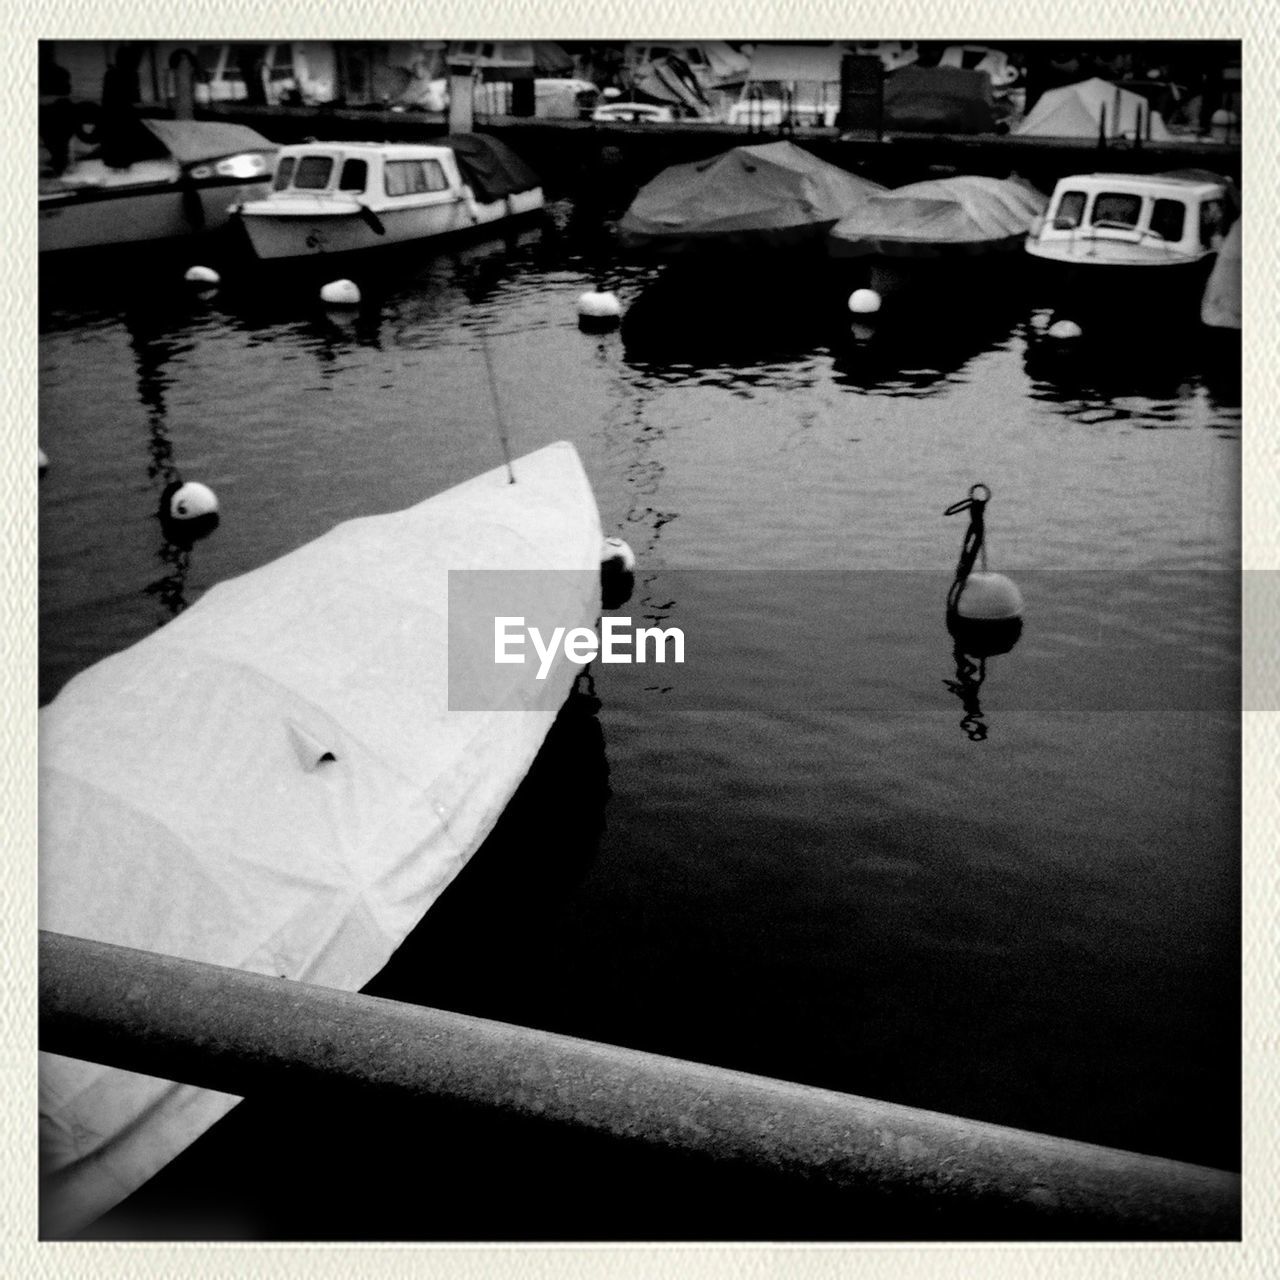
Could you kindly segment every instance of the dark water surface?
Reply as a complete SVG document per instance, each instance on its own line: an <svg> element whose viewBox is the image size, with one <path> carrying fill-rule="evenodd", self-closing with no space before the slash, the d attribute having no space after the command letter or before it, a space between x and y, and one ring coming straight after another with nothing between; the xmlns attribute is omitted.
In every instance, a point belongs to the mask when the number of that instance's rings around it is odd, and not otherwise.
<svg viewBox="0 0 1280 1280"><path fill-rule="evenodd" d="M593 482L605 527L630 541L642 566L629 612L685 628L689 668L597 667L591 696L573 701L499 830L371 989L383 994L1078 1139L1230 1168L1239 1162L1239 376L1194 334L1142 334L1061 354L1034 341L1040 300L1006 280L918 308L862 338L811 283L680 276L593 251L564 204L543 228L397 263L354 313L325 311L306 281L236 276L212 296L186 292L179 270L49 277L42 287L40 442L53 464L40 489L41 701L93 661L146 635L213 584L276 557L349 517L401 508L499 462L498 422L519 454L560 438L574 441ZM779 1234L784 1228L667 1205L610 1217L582 1180L606 1155L579 1152L573 1193L529 1201L545 1165L536 1142L489 1165L475 1151L498 1138L474 1126L442 1156L332 1115L289 1115L247 1102L123 1209L104 1231L317 1237L474 1238ZM979 480L990 486L990 566L1017 578L1027 602L1026 631L1012 652L965 666L944 629L942 605L965 527L941 513ZM223 524L187 554L166 546L152 512L174 468L217 489ZM628 314L621 333L580 333L574 301L596 281L618 290Z"/></svg>

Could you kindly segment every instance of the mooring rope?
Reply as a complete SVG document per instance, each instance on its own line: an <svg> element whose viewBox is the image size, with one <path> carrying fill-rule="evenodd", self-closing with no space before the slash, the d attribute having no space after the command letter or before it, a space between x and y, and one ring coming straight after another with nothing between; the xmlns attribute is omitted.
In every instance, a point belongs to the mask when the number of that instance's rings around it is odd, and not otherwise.
<svg viewBox="0 0 1280 1280"><path fill-rule="evenodd" d="M487 328L483 322L479 325L481 346L485 362L490 392L494 412L496 431L501 445L510 485L516 482L513 470L509 442L496 382L496 378L487 336Z"/></svg>

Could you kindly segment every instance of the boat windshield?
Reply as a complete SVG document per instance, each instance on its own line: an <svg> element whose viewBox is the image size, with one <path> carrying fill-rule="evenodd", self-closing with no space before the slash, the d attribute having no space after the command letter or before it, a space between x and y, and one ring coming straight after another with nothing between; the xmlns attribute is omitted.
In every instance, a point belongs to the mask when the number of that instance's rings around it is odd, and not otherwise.
<svg viewBox="0 0 1280 1280"><path fill-rule="evenodd" d="M284 156L280 161L277 168L273 185L273 190L280 191L288 187L290 183L296 163L296 158L292 156Z"/></svg>
<svg viewBox="0 0 1280 1280"><path fill-rule="evenodd" d="M1076 190L1070 190L1063 193L1059 200L1052 226L1058 230L1071 230L1079 226L1082 220L1086 202L1085 192Z"/></svg>
<svg viewBox="0 0 1280 1280"><path fill-rule="evenodd" d="M292 184L295 189L316 190L324 189L329 185L334 163L332 157L323 155L305 155L300 158L293 176Z"/></svg>
<svg viewBox="0 0 1280 1280"><path fill-rule="evenodd" d="M1177 242L1182 240L1186 224L1186 206L1182 201L1170 198L1155 199L1150 221L1150 231L1166 241Z"/></svg>
<svg viewBox="0 0 1280 1280"><path fill-rule="evenodd" d="M347 192L364 192L367 184L367 175L368 169L367 162L362 159L348 159L344 162L340 175L338 185L339 190Z"/></svg>
<svg viewBox="0 0 1280 1280"><path fill-rule="evenodd" d="M1117 193L1099 192L1095 198L1090 218L1091 225L1127 229L1136 228L1139 223L1142 210L1143 201L1141 196L1128 193Z"/></svg>

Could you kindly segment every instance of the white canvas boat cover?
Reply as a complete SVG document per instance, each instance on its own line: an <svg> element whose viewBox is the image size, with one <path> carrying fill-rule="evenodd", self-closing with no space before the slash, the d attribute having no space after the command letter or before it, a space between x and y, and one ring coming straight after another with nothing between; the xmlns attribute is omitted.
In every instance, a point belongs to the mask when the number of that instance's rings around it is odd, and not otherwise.
<svg viewBox="0 0 1280 1280"><path fill-rule="evenodd" d="M979 252L1022 241L1035 219L1044 213L1048 202L1043 194L1019 178L999 179L975 174L920 182L869 196L859 207L830 230L829 248L833 256L891 255L896 256L931 256L943 252Z"/></svg>
<svg viewBox="0 0 1280 1280"><path fill-rule="evenodd" d="M747 81L816 82L838 85L840 81L843 50L836 44L816 45L756 44L746 76Z"/></svg>
<svg viewBox="0 0 1280 1280"><path fill-rule="evenodd" d="M591 489L573 447L562 442L515 461L516 484L499 468L403 512L351 521L269 565L215 587L161 631L75 677L40 715L39 921L42 929L348 990L358 990L376 974L489 832L537 752L578 670L562 657L545 681L536 680L537 662L502 667L489 710L451 710L450 652L481 668L493 652L493 619L475 611L449 625L450 569L558 570L575 572L480 574L510 614L590 626L598 618L601 529ZM132 1192L236 1103L238 1098L45 1053L39 1069L43 1235L61 1237L87 1224Z"/></svg>
<svg viewBox="0 0 1280 1280"><path fill-rule="evenodd" d="M277 145L248 126L227 122L184 120L146 119L141 120L142 125L163 143L170 155L182 165L191 165L244 152L275 152Z"/></svg>
<svg viewBox="0 0 1280 1280"><path fill-rule="evenodd" d="M1238 330L1242 329L1242 264L1241 221L1233 223L1224 240L1203 295L1201 315L1203 323L1212 327Z"/></svg>
<svg viewBox="0 0 1280 1280"><path fill-rule="evenodd" d="M711 159L667 167L640 190L618 225L623 244L633 247L650 247L670 253L711 243L780 243L821 233L852 211L872 193L884 190L878 184L828 163L786 140L751 146L736 147Z"/></svg>
<svg viewBox="0 0 1280 1280"><path fill-rule="evenodd" d="M1142 96L1095 77L1078 83L1046 91L1035 103L1030 112L1012 131L1015 135L1057 137L1098 138L1105 113L1106 137L1117 138L1134 134L1140 127L1142 138L1157 141L1168 140L1171 136L1159 112L1153 111Z"/></svg>

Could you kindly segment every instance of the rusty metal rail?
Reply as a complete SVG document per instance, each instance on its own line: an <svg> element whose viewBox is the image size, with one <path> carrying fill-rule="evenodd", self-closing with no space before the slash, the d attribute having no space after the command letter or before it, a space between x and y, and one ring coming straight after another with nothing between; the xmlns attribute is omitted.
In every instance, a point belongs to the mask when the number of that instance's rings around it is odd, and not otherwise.
<svg viewBox="0 0 1280 1280"><path fill-rule="evenodd" d="M372 1090L411 1110L418 1102L444 1100L634 1142L650 1149L697 1153L732 1166L811 1182L851 1196L909 1197L980 1209L987 1220L1033 1223L1045 1238L1234 1239L1240 1232L1240 1178L1217 1170L1052 1137L476 1018L43 932L39 938L41 1049L241 1095L305 1088Z"/></svg>

